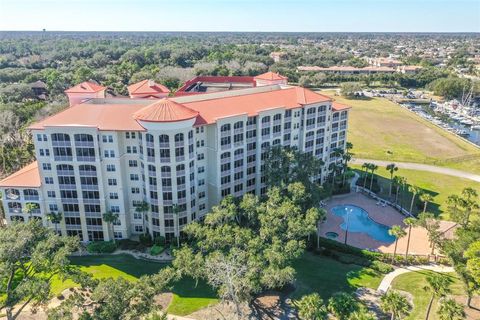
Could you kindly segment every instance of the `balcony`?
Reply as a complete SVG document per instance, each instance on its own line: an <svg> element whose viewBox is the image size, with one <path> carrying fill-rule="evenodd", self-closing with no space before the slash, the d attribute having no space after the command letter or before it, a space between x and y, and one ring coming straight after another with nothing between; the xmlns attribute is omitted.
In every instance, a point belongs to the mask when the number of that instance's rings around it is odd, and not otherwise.
<svg viewBox="0 0 480 320"><path fill-rule="evenodd" d="M22 213L22 209L20 208L9 208L8 212L11 213Z"/></svg>
<svg viewBox="0 0 480 320"><path fill-rule="evenodd" d="M100 204L100 199L91 199L89 198L85 199L84 197L83 202L86 204Z"/></svg>
<svg viewBox="0 0 480 320"><path fill-rule="evenodd" d="M78 147L87 147L94 148L95 146L93 141L75 141L75 146Z"/></svg>
<svg viewBox="0 0 480 320"><path fill-rule="evenodd" d="M180 147L184 146L184 141L178 141L180 142L175 142L175 147Z"/></svg>
<svg viewBox="0 0 480 320"><path fill-rule="evenodd" d="M239 129L234 129L234 134L242 134L244 130L242 129L244 128L237 128Z"/></svg>
<svg viewBox="0 0 480 320"><path fill-rule="evenodd" d="M54 156L54 160L57 161L73 161L73 156Z"/></svg>
<svg viewBox="0 0 480 320"><path fill-rule="evenodd" d="M103 231L103 226L93 225L88 225L87 223L87 230L92 231Z"/></svg>
<svg viewBox="0 0 480 320"><path fill-rule="evenodd" d="M38 195L25 195L24 198L24 200L29 200L38 201L40 199Z"/></svg>
<svg viewBox="0 0 480 320"><path fill-rule="evenodd" d="M177 187L178 190L185 190L186 188L186 184L184 183L182 184L178 184Z"/></svg>
<svg viewBox="0 0 480 320"><path fill-rule="evenodd" d="M252 149L254 150L248 150L247 152L247 156L254 155L256 154L256 149Z"/></svg>
<svg viewBox="0 0 480 320"><path fill-rule="evenodd" d="M154 142L152 141L147 141L146 144L147 147L154 148Z"/></svg>
<svg viewBox="0 0 480 320"><path fill-rule="evenodd" d="M161 172L161 177L163 178L167 178L171 177L171 172Z"/></svg>
<svg viewBox="0 0 480 320"><path fill-rule="evenodd" d="M160 148L169 148L169 143L167 142L160 142L159 145Z"/></svg>
<svg viewBox="0 0 480 320"><path fill-rule="evenodd" d="M86 184L81 184L81 189L84 190L92 190L96 191L100 189L99 188L98 185Z"/></svg>
<svg viewBox="0 0 480 320"><path fill-rule="evenodd" d="M155 157L153 156L147 156L147 161L150 162L155 162Z"/></svg>
<svg viewBox="0 0 480 320"><path fill-rule="evenodd" d="M244 154L242 153L238 155L236 155L234 156L234 160L244 159L242 158L244 158Z"/></svg>
<svg viewBox="0 0 480 320"><path fill-rule="evenodd" d="M231 144L223 144L225 145L221 145L221 150L227 150L231 148Z"/></svg>
<svg viewBox="0 0 480 320"><path fill-rule="evenodd" d="M67 230L81 230L82 228L83 227L79 224L66 224L65 226Z"/></svg>
<svg viewBox="0 0 480 320"><path fill-rule="evenodd" d="M222 131L220 135L222 137L227 137L231 135L231 130L226 130L228 131Z"/></svg>
<svg viewBox="0 0 480 320"><path fill-rule="evenodd" d="M270 134L265 134L267 135L262 135L262 140L266 140L270 139Z"/></svg>
<svg viewBox="0 0 480 320"><path fill-rule="evenodd" d="M281 118L280 120L275 120L273 121L273 125L280 125L282 122Z"/></svg>
<svg viewBox="0 0 480 320"><path fill-rule="evenodd" d="M172 191L172 186L162 186L162 191ZM156 185L155 187L154 185L155 189L156 191L157 189ZM151 185L150 189L151 187L151 190L153 190Z"/></svg>
<svg viewBox="0 0 480 320"><path fill-rule="evenodd" d="M234 147L239 147L244 145L244 141L242 140L240 141L234 142Z"/></svg>
<svg viewBox="0 0 480 320"><path fill-rule="evenodd" d="M192 158L193 160L195 156L193 152L191 153L189 153L189 157L190 161Z"/></svg>
<svg viewBox="0 0 480 320"><path fill-rule="evenodd" d="M246 127L247 130L252 130L256 129L256 124L248 124Z"/></svg>
<svg viewBox="0 0 480 320"><path fill-rule="evenodd" d="M226 170L221 172L221 177L223 177L231 174L231 170Z"/></svg>
<svg viewBox="0 0 480 320"><path fill-rule="evenodd" d="M71 147L71 142L69 141L52 141L52 146L55 147Z"/></svg>
<svg viewBox="0 0 480 320"><path fill-rule="evenodd" d="M57 170L57 175L60 176L74 176L74 170Z"/></svg>
<svg viewBox="0 0 480 320"><path fill-rule="evenodd" d="M315 124L311 124L306 126L306 130L310 130L315 128L317 126Z"/></svg>
<svg viewBox="0 0 480 320"><path fill-rule="evenodd" d="M63 198L62 196L61 201L62 203L67 204L78 204L79 202L80 201L76 198ZM85 203L87 203L86 201Z"/></svg>
<svg viewBox="0 0 480 320"><path fill-rule="evenodd" d="M77 161L89 162L93 162L97 159L93 156L78 156L76 157Z"/></svg>
<svg viewBox="0 0 480 320"><path fill-rule="evenodd" d="M280 130L279 132L275 132L273 133L273 137L278 137L282 135L282 133Z"/></svg>
<svg viewBox="0 0 480 320"><path fill-rule="evenodd" d="M170 158L168 157L160 157L160 162L163 163L168 163L170 162Z"/></svg>
<svg viewBox="0 0 480 320"><path fill-rule="evenodd" d="M224 158L220 160L220 163L223 164L227 163L231 161L231 159L229 156L228 158Z"/></svg>
<svg viewBox="0 0 480 320"><path fill-rule="evenodd" d="M185 170L180 170L176 171L176 173L177 177L184 176L185 176Z"/></svg>
<svg viewBox="0 0 480 320"><path fill-rule="evenodd" d="M176 163L177 162L185 161L185 156L178 156L174 159L176 159Z"/></svg>
<svg viewBox="0 0 480 320"><path fill-rule="evenodd" d="M156 177L156 172L154 171L150 171L149 169L148 173L149 177Z"/></svg>
<svg viewBox="0 0 480 320"><path fill-rule="evenodd" d="M87 176L91 177L93 176L97 176L97 172L96 171L92 171L80 170L79 172L80 176Z"/></svg>
<svg viewBox="0 0 480 320"><path fill-rule="evenodd" d="M59 184L60 191L61 190L76 190L76 184Z"/></svg>

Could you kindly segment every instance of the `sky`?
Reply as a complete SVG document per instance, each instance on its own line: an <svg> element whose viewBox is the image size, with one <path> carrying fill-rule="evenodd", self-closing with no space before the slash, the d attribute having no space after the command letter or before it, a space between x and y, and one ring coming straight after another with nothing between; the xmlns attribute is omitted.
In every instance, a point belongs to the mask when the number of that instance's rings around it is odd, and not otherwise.
<svg viewBox="0 0 480 320"><path fill-rule="evenodd" d="M62 31L225 31L330 32L480 32L480 0L245 0L0 0L0 30L33 30Z"/></svg>

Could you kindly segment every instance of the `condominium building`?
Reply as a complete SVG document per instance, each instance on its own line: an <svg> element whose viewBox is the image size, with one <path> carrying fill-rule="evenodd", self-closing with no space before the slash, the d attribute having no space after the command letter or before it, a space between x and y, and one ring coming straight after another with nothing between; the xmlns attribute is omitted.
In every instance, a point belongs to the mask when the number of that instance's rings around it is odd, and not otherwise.
<svg viewBox="0 0 480 320"><path fill-rule="evenodd" d="M239 197L248 192L259 195L267 191L262 171L266 152L270 146L289 146L314 155L326 163L316 179L320 181L326 178L332 148L345 148L349 107L337 103L328 97L300 87L288 86L285 81L280 84L264 83L251 88L159 99L114 99L93 97L85 100L77 97L81 102L30 126L35 146L36 161L1 181L0 190L7 222L16 220L41 219L46 226L54 227L47 219L48 212L62 212L63 217L57 228L65 235L78 235L84 241L119 239L146 232L154 236L163 235L170 241L189 222L200 219L224 197L230 194ZM119 214L119 218L113 225L113 234L108 233L109 228L101 216L108 211ZM149 210L140 213L137 208L144 202L148 203ZM103 89L84 85L91 91Z"/></svg>

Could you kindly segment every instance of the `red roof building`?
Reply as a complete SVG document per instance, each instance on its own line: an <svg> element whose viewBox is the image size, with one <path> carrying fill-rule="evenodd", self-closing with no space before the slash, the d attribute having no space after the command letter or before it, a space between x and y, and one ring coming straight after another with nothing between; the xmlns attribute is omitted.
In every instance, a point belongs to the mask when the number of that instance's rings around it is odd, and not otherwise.
<svg viewBox="0 0 480 320"><path fill-rule="evenodd" d="M152 80L147 79L134 84L128 86L128 91L131 98L164 98L169 95L170 91L166 86L157 83Z"/></svg>

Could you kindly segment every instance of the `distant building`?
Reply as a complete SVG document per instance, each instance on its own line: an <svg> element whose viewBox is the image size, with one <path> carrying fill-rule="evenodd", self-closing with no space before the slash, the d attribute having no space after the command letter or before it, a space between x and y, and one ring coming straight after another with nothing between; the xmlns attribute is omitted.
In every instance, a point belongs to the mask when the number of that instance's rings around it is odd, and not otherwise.
<svg viewBox="0 0 480 320"><path fill-rule="evenodd" d="M287 83L288 78L277 73L272 72L268 72L254 77L255 82L256 86L275 85L286 85Z"/></svg>
<svg viewBox="0 0 480 320"><path fill-rule="evenodd" d="M333 74L348 75L363 75L383 73L395 73L396 69L388 67L375 67L371 66L360 68L348 66L335 66L329 67L307 66L301 66L297 67L297 71L312 72L320 72Z"/></svg>
<svg viewBox="0 0 480 320"><path fill-rule="evenodd" d="M391 58L368 58L367 60L370 65L378 67L388 67L395 68L402 65L403 64L401 61Z"/></svg>
<svg viewBox="0 0 480 320"><path fill-rule="evenodd" d="M157 84L155 81L147 79L134 84L128 86L128 90L130 98L164 98L169 95L170 91L167 87L161 84Z"/></svg>
<svg viewBox="0 0 480 320"><path fill-rule="evenodd" d="M47 86L43 81L38 80L38 81L31 83L30 86L32 89L32 90L37 98L44 100L46 99L48 93Z"/></svg>
<svg viewBox="0 0 480 320"><path fill-rule="evenodd" d="M107 88L91 81L87 81L79 84L75 86L64 91L69 99L69 105L72 106L83 102L90 99L97 98L105 98L105 92Z"/></svg>
<svg viewBox="0 0 480 320"><path fill-rule="evenodd" d="M415 74L422 70L424 68L420 66L414 66L408 65L410 66L401 66L397 68L397 71L404 74Z"/></svg>
<svg viewBox="0 0 480 320"><path fill-rule="evenodd" d="M286 56L286 53L284 52L272 52L271 51L270 56L274 61L274 62L278 62L282 60L282 58Z"/></svg>

